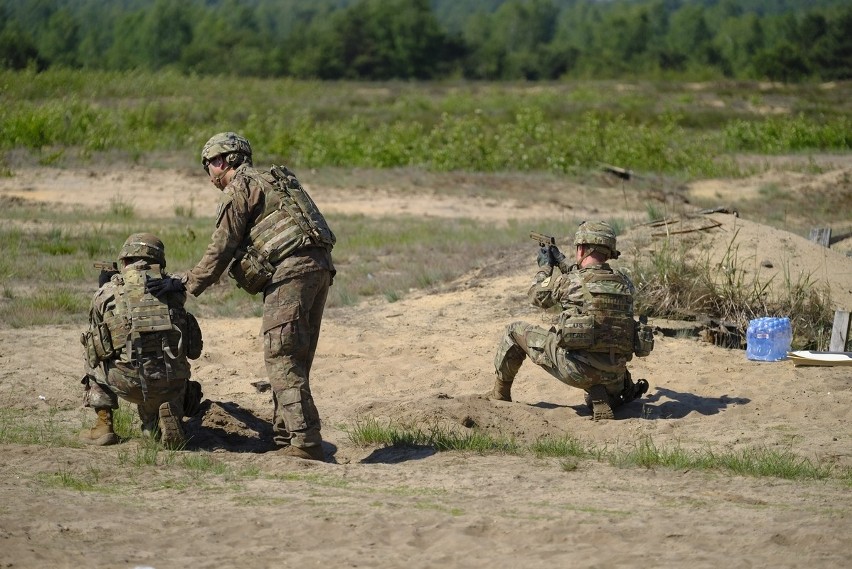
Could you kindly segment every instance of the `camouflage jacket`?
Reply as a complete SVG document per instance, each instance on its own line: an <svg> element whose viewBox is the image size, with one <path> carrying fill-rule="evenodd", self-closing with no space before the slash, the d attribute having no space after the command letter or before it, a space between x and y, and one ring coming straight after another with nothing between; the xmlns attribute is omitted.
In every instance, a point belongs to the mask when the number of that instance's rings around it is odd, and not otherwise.
<svg viewBox="0 0 852 569"><path fill-rule="evenodd" d="M103 362L106 371L114 367L127 378L137 378L141 368L148 378L188 379L191 375L188 357L198 357L201 347L201 333L196 320L184 309L186 293L169 293L167 299L169 318L175 329L158 333L147 333L136 346L141 352L141 356L135 358L129 353L127 341L130 334L130 318L126 311L126 306L119 300L125 292L125 276L118 272L94 294L89 311L89 334L104 334L99 328L107 327L112 342L106 342L108 350L110 343L116 352ZM162 339L164 335L170 352L177 357L168 359L162 355ZM142 260L131 266L139 268L148 267ZM172 276L167 273L161 273L165 276ZM192 342L193 348L187 348Z"/></svg>
<svg viewBox="0 0 852 569"><path fill-rule="evenodd" d="M607 280L597 287L605 292L609 289L627 300L617 313L624 326L617 331L622 337L615 340L624 346L610 353L594 351L579 350L571 352L571 356L593 367L606 371L621 371L632 357L633 329L632 296L635 288L629 278L620 272L613 270L607 263L581 268L573 264L567 272L549 276L543 271L538 273L528 292L528 297L532 304L545 309L555 306L561 307L560 321L587 312L591 301L588 289L589 283L602 278ZM551 332L559 333L558 327L553 327Z"/></svg>
<svg viewBox="0 0 852 569"><path fill-rule="evenodd" d="M196 297L219 279L234 259L238 250L250 243L249 233L262 216L265 208L265 192L271 188L272 182L271 174L244 164L237 168L235 176L222 192L216 218L216 227L202 259L182 278L189 292ZM321 247L307 247L296 251L276 265L272 283L317 270L334 270L330 253Z"/></svg>

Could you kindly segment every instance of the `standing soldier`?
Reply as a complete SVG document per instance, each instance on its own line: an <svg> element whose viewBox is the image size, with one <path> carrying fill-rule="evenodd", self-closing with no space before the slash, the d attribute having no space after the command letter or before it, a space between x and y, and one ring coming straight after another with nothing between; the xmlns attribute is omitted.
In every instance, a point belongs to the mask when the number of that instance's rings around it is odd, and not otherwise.
<svg viewBox="0 0 852 569"><path fill-rule="evenodd" d="M166 264L163 241L149 233L137 233L128 237L119 254L120 270L102 271L99 290L94 294L89 315L89 327L81 336L86 356L86 372L82 381L86 388L85 405L94 408L98 417L94 426L81 432L80 439L86 444L103 446L118 443L113 427L113 410L118 407L118 397L136 404L145 435L160 434L164 446L178 449L185 441L181 417L195 415L202 395L199 383L189 380L191 374L189 360L199 358L202 347L201 332L195 317L184 309L186 293L172 292L156 297L146 291L146 282L156 282L169 277L163 270Z"/></svg>
<svg viewBox="0 0 852 569"><path fill-rule="evenodd" d="M316 460L324 460L320 430L320 418L311 393L309 377L319 337L324 307L334 274L331 252L335 239L324 218L291 171L282 166L274 166L269 170L258 170L252 166L252 149L247 139L233 132L215 134L201 150L201 162L211 181L222 192L215 229L204 256L191 271L180 277L159 283L163 290L187 291L197 296L217 281L227 268L239 287L251 294L263 293L263 314L264 358L273 393L274 413L273 423L274 441L283 455Z"/></svg>
<svg viewBox="0 0 852 569"><path fill-rule="evenodd" d="M626 367L633 355L647 356L653 348L653 336L650 328L633 320L633 285L625 275L612 269L605 261L618 258L615 233L609 224L602 222L583 222L575 233L576 264L569 266L565 257L555 245L543 246L537 258L540 269L528 294L532 303L544 309L558 304L562 310L557 325L547 329L523 322L514 322L508 326L497 350L495 358L496 382L489 396L493 399L511 401L512 383L526 357L566 384L584 390L595 421L614 418L612 409L639 397L647 391L648 383L644 379L633 382ZM553 267L559 267L561 274L553 276Z"/></svg>

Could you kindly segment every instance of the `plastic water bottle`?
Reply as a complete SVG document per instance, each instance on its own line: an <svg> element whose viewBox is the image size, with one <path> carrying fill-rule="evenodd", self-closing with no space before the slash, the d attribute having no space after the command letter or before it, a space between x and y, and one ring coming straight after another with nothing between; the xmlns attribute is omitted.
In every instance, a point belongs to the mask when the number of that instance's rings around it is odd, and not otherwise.
<svg viewBox="0 0 852 569"><path fill-rule="evenodd" d="M777 361L785 359L791 348L792 338L792 332L790 319L786 317L763 317L750 321L747 330L747 346L746 355L749 360L766 361Z"/></svg>

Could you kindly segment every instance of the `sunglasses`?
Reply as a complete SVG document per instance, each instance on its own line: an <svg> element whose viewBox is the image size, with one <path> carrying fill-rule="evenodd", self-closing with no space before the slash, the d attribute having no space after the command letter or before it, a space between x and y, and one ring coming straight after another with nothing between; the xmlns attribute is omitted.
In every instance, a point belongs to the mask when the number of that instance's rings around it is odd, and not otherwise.
<svg viewBox="0 0 852 569"><path fill-rule="evenodd" d="M225 159L224 155L216 156L209 160L205 159L202 164L205 171L209 174L209 166L212 165L215 167L222 167L225 163Z"/></svg>

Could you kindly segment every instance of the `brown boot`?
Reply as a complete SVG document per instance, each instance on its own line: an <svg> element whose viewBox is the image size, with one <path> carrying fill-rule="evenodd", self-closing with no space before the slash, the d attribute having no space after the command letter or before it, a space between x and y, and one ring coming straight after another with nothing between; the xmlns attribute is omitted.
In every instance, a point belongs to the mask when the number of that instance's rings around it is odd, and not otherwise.
<svg viewBox="0 0 852 569"><path fill-rule="evenodd" d="M113 418L112 409L108 408L96 408L98 418L94 426L90 429L86 429L80 432L79 436L79 440L85 444L97 446L104 446L116 444L119 440L113 429Z"/></svg>
<svg viewBox="0 0 852 569"><path fill-rule="evenodd" d="M588 398L591 402L592 412L592 418L594 421L615 419L610 403L610 399L604 385L595 385L588 389Z"/></svg>
<svg viewBox="0 0 852 569"><path fill-rule="evenodd" d="M298 447L290 445L290 446L285 447L276 454L284 456L300 458L310 460L324 461L324 454L321 445L317 445L308 447Z"/></svg>
<svg viewBox="0 0 852 569"><path fill-rule="evenodd" d="M495 381L492 391L486 394L487 399L496 400L512 402L511 393L512 382L502 380L498 377Z"/></svg>

